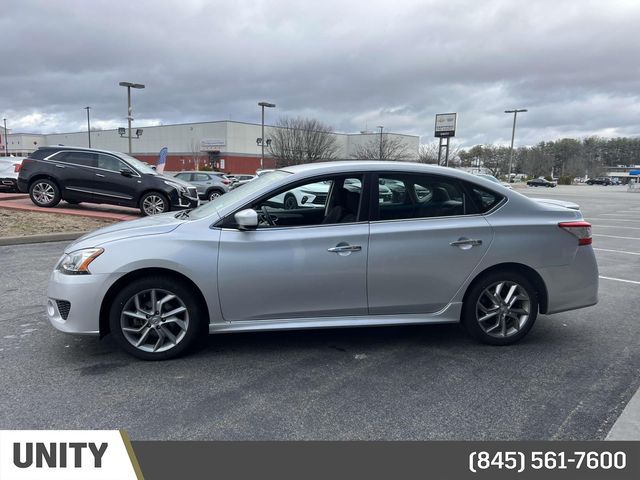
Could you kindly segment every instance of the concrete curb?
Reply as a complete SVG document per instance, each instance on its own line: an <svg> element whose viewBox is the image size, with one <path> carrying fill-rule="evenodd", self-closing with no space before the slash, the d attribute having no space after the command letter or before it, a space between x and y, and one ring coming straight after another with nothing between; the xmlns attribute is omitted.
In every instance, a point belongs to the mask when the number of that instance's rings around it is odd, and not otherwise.
<svg viewBox="0 0 640 480"><path fill-rule="evenodd" d="M606 438L606 440L620 441L625 440L640 440L640 388L639 388L629 402L611 429Z"/></svg>
<svg viewBox="0 0 640 480"><path fill-rule="evenodd" d="M71 232L55 233L40 235L32 235L0 238L0 246L18 245L40 243L74 240L90 232L86 231L80 232Z"/></svg>

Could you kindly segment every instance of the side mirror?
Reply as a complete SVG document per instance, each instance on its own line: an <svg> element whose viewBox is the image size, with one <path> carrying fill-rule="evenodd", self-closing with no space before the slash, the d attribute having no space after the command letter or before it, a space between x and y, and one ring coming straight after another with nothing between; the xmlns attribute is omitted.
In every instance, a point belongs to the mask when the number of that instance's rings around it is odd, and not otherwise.
<svg viewBox="0 0 640 480"><path fill-rule="evenodd" d="M255 210L251 209L246 209L236 213L234 216L236 222L240 230L251 230L257 228L258 224L258 214Z"/></svg>
<svg viewBox="0 0 640 480"><path fill-rule="evenodd" d="M133 172L129 169L127 168L123 168L120 170L120 174L126 177L131 177L133 176Z"/></svg>

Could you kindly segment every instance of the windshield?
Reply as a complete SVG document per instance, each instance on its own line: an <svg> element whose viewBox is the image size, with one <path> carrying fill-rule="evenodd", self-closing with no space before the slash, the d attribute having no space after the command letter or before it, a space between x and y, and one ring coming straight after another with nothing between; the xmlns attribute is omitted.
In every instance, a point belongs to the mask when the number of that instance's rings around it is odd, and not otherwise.
<svg viewBox="0 0 640 480"><path fill-rule="evenodd" d="M210 215L215 211L221 210L232 204L249 196L266 186L275 183L291 173L278 170L262 174L256 178L225 194L220 196L209 202L195 209L189 213L189 218L203 218Z"/></svg>
<svg viewBox="0 0 640 480"><path fill-rule="evenodd" d="M132 166L139 172L143 174L148 174L157 175L158 173L149 165L135 158L130 156L123 153L119 153L118 155Z"/></svg>

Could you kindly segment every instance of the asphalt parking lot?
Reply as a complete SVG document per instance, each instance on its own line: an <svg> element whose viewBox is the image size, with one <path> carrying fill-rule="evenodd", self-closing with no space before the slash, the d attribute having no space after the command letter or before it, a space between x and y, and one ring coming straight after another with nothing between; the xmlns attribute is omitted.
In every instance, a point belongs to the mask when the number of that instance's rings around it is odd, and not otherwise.
<svg viewBox="0 0 640 480"><path fill-rule="evenodd" d="M210 337L205 348L186 358L163 363L144 363L121 353L110 339L65 336L48 325L44 308L47 279L65 244L55 243L0 247L0 366L0 429L127 429L133 440L244 439L603 439L640 383L640 194L627 193L624 187L575 186L521 190L526 194L579 202L586 218L594 224L594 244L600 267L600 302L596 307L539 318L530 335L514 347L490 347L474 343L455 325L230 334Z"/></svg>

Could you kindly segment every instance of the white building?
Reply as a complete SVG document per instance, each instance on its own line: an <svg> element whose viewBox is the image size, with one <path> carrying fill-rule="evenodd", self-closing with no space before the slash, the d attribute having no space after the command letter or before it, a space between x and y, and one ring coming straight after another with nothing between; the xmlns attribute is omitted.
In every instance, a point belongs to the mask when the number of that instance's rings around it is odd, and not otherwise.
<svg viewBox="0 0 640 480"><path fill-rule="evenodd" d="M261 147L257 141L261 136L261 125L231 121L215 121L209 122L143 127L133 128L132 152L134 156L151 164L156 164L160 149L167 146L168 152L166 170L176 171L196 168L200 165L211 164L223 171L234 173L254 173L260 166ZM46 134L40 135L34 134L8 133L8 154L16 156L26 156L39 147L61 145L88 147L88 133L84 132ZM338 148L337 158L350 159L358 148L371 142L378 142L380 134L372 132L352 134L334 133ZM109 150L128 152L128 133L121 135L118 129L91 131L91 147ZM418 159L419 136L390 133L382 133L388 138L399 139L406 147L411 159ZM273 163L265 148L265 168L273 167ZM270 139L270 132L279 127L265 126L265 138ZM140 137L136 136L136 130L141 130ZM4 143L1 151L0 155L4 155Z"/></svg>

